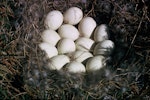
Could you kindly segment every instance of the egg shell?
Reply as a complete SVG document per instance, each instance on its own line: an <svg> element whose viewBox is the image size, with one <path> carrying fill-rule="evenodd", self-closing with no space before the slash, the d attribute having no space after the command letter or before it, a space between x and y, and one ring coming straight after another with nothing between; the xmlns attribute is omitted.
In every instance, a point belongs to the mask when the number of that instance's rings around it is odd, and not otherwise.
<svg viewBox="0 0 150 100"><path fill-rule="evenodd" d="M79 38L75 41L77 50L86 51L90 51L90 50L92 47L94 43L94 40L84 37L81 37Z"/></svg>
<svg viewBox="0 0 150 100"><path fill-rule="evenodd" d="M41 49L41 50L45 51L47 55L45 55L49 58L53 57L54 56L58 55L58 52L56 47L48 43L44 42L43 42L39 44L39 46Z"/></svg>
<svg viewBox="0 0 150 100"><path fill-rule="evenodd" d="M59 54L70 53L75 51L76 49L76 47L74 41L70 39L64 38L66 39L61 39L58 43L57 47Z"/></svg>
<svg viewBox="0 0 150 100"><path fill-rule="evenodd" d="M89 36L90 38L96 26L96 21L91 17L84 17L80 22L78 26L79 31L81 35L81 36L89 38Z"/></svg>
<svg viewBox="0 0 150 100"><path fill-rule="evenodd" d="M82 62L91 57L93 57L93 56L90 52L84 51L78 51L80 50L76 51L72 54L72 58L73 60L78 62Z"/></svg>
<svg viewBox="0 0 150 100"><path fill-rule="evenodd" d="M85 67L82 63L74 61L69 63L66 65L66 69L67 68L69 72L74 73L81 73L86 71L85 68Z"/></svg>
<svg viewBox="0 0 150 100"><path fill-rule="evenodd" d="M103 66L104 68L104 66L103 62L104 58L103 56L95 56L91 58L87 61L86 66L86 70L89 71L95 71L101 69Z"/></svg>
<svg viewBox="0 0 150 100"><path fill-rule="evenodd" d="M105 40L101 42L100 42L97 44L96 45L94 49L94 53L92 54L96 55L100 55L109 56L112 52L114 48L114 43L110 40Z"/></svg>
<svg viewBox="0 0 150 100"><path fill-rule="evenodd" d="M45 42L52 44L54 47L60 39L60 37L56 31L49 29L48 30L44 30L42 34L42 40Z"/></svg>
<svg viewBox="0 0 150 100"><path fill-rule="evenodd" d="M75 25L79 23L83 17L83 13L81 9L77 7L73 7L69 8L69 9L65 11L64 16L64 23L71 24L71 25Z"/></svg>
<svg viewBox="0 0 150 100"><path fill-rule="evenodd" d="M64 55L59 55L55 56L51 58L49 63L48 66L50 70L59 70L66 64L70 62L70 58L68 56Z"/></svg>
<svg viewBox="0 0 150 100"><path fill-rule="evenodd" d="M108 30L106 25L104 24L102 24L96 28L94 32L94 39L96 42L100 42L108 39L108 35L107 30Z"/></svg>
<svg viewBox="0 0 150 100"><path fill-rule="evenodd" d="M63 16L61 12L57 10L52 10L54 11L50 11L47 15L44 22L46 28L49 29L56 30L62 25L63 21Z"/></svg>
<svg viewBox="0 0 150 100"><path fill-rule="evenodd" d="M60 26L58 30L59 35L63 38L68 38L73 40L73 41L77 39L78 38L80 34L76 27L72 25L67 24L63 24L65 25Z"/></svg>

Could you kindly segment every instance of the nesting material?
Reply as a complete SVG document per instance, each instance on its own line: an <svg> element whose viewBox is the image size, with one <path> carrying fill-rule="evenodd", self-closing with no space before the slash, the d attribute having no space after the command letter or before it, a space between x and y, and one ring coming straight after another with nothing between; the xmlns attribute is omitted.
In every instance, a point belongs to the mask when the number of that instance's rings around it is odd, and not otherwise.
<svg viewBox="0 0 150 100"><path fill-rule="evenodd" d="M66 100L71 99L82 100L86 99L115 100L128 99L133 100L137 99L144 100L148 100L150 97L149 92L150 94L150 76L149 72L150 58L149 36L150 22L149 17L150 5L150 0L81 0L37 0L15 0L1 0L1 15L0 50L0 68L1 94L0 99L23 99L21 98L29 99L51 99L49 100L57 99L61 100L62 99ZM58 33L58 29L44 28L44 21L49 11L50 13L53 9L58 10L63 14L70 8L67 7L71 7L76 6L82 9L84 13L83 17L92 17L97 21L97 25L92 34L90 38L94 40L94 45L91 50L86 52L91 53L94 57L98 55L93 55L94 49L97 44L103 42L100 40L96 41L94 38L94 33L96 32L96 28L103 24L107 24L109 28L106 29L110 32L108 38L102 41L113 39L113 43L115 40L115 49L112 55L103 55L105 61L107 60L108 64L95 71L87 72L88 70L82 74L79 73L73 74L66 69L66 64L55 71L48 69L48 65L51 60L54 56L51 58L43 56L43 52L47 56L48 54L43 50L44 52L37 47L37 43L41 42L47 42L39 37L43 35L42 31L50 29ZM62 55L69 56L70 61L68 63L75 61L73 58L73 53L66 53ZM80 63L82 63L85 67L88 60L89 61L91 57ZM78 25L83 18L76 24L77 25L72 25L78 29ZM49 42L51 37L54 39L53 36L46 36ZM58 42L53 46L57 48ZM64 24L70 24L63 22L60 26ZM83 37L81 32L79 37ZM99 38L100 34L97 33ZM51 44L52 42L47 43Z"/></svg>

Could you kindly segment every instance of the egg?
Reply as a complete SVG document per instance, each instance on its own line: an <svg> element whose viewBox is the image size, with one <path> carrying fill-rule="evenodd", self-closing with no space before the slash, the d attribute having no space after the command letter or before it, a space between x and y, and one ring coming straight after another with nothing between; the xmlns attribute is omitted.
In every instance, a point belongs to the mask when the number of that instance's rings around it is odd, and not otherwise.
<svg viewBox="0 0 150 100"><path fill-rule="evenodd" d="M61 12L57 10L52 10L54 11L50 11L47 15L44 22L46 28L49 29L56 30L62 25L63 21L63 16Z"/></svg>
<svg viewBox="0 0 150 100"><path fill-rule="evenodd" d="M93 57L93 56L90 52L84 51L78 51L80 50L76 51L72 54L71 58L75 61L80 62L82 62L91 57Z"/></svg>
<svg viewBox="0 0 150 100"><path fill-rule="evenodd" d="M75 26L67 24L63 24L65 25L60 26L58 30L59 35L63 38L68 38L73 40L73 41L77 39L79 36L79 32Z"/></svg>
<svg viewBox="0 0 150 100"><path fill-rule="evenodd" d="M79 38L75 41L77 50L86 51L90 51L90 50L92 47L94 43L94 40L84 37L81 37Z"/></svg>
<svg viewBox="0 0 150 100"><path fill-rule="evenodd" d="M70 60L68 56L64 55L58 55L56 56L55 56L51 58L49 63L48 64L49 69L52 70L59 70L66 64L70 62Z"/></svg>
<svg viewBox="0 0 150 100"><path fill-rule="evenodd" d="M96 24L95 20L91 17L84 17L80 22L78 26L79 31L83 37L87 37L87 38L91 37L92 34L96 26Z"/></svg>
<svg viewBox="0 0 150 100"><path fill-rule="evenodd" d="M46 52L46 56L49 58L53 57L54 56L58 55L58 52L56 47L48 43L44 42L43 42L39 44L39 46L41 49L42 50Z"/></svg>
<svg viewBox="0 0 150 100"><path fill-rule="evenodd" d="M96 45L94 49L94 55L102 55L107 56L111 54L114 48L114 43L110 40L105 40L101 42L100 42L97 44Z"/></svg>
<svg viewBox="0 0 150 100"><path fill-rule="evenodd" d="M76 47L74 41L70 39L64 38L66 39L61 39L58 43L57 47L59 54L70 53L75 51L76 49Z"/></svg>
<svg viewBox="0 0 150 100"><path fill-rule="evenodd" d="M74 73L79 73L86 72L85 67L82 63L74 61L69 63L66 65L66 69L67 68L69 72Z"/></svg>
<svg viewBox="0 0 150 100"><path fill-rule="evenodd" d="M83 13L81 9L77 7L73 7L69 8L69 9L65 11L64 16L64 23L65 23L69 24L74 25L78 24L83 17Z"/></svg>
<svg viewBox="0 0 150 100"><path fill-rule="evenodd" d="M49 29L45 30L44 30L42 34L42 40L45 42L52 44L54 47L60 39L60 37L56 31Z"/></svg>
<svg viewBox="0 0 150 100"><path fill-rule="evenodd" d="M95 56L91 58L87 61L86 66L86 70L89 71L95 71L100 69L104 67L104 61L103 63L104 57L102 56Z"/></svg>
<svg viewBox="0 0 150 100"><path fill-rule="evenodd" d="M108 35L107 30L108 30L106 25L104 24L102 24L96 28L94 32L94 39L96 42L100 42L108 39Z"/></svg>

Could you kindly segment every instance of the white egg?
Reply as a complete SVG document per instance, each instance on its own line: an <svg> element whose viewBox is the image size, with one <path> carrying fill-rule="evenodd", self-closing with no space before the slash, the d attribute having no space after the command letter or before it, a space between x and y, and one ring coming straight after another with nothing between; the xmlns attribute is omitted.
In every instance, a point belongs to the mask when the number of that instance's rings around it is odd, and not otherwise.
<svg viewBox="0 0 150 100"><path fill-rule="evenodd" d="M86 51L90 51L90 50L92 47L94 43L94 40L84 37L81 37L79 38L75 41L77 50Z"/></svg>
<svg viewBox="0 0 150 100"><path fill-rule="evenodd" d="M89 38L89 36L90 38L96 26L96 24L95 20L91 17L86 17L84 18L80 21L80 22L78 26L79 32L80 32L82 36L87 37Z"/></svg>
<svg viewBox="0 0 150 100"><path fill-rule="evenodd" d="M66 64L70 62L70 60L68 56L64 55L59 55L55 56L51 58L49 63L48 66L50 70L59 70Z"/></svg>
<svg viewBox="0 0 150 100"><path fill-rule="evenodd" d="M39 46L41 49L42 50L46 52L48 58L50 58L54 56L58 55L58 52L56 47L48 43L44 42L43 42L39 44Z"/></svg>
<svg viewBox="0 0 150 100"><path fill-rule="evenodd" d="M102 55L107 56L111 54L113 49L114 49L114 43L110 40L105 40L101 42L100 42L95 46L94 51L94 55Z"/></svg>
<svg viewBox="0 0 150 100"><path fill-rule="evenodd" d="M84 51L78 51L80 50L76 51L72 54L71 58L75 61L80 62L82 62L91 57L93 57L93 56L90 52Z"/></svg>
<svg viewBox="0 0 150 100"><path fill-rule="evenodd" d="M74 41L70 39L61 39L58 43L57 47L59 54L70 53L75 51L76 49L76 47Z"/></svg>
<svg viewBox="0 0 150 100"><path fill-rule="evenodd" d="M86 70L89 71L95 71L101 69L103 66L104 68L104 61L103 63L104 57L102 56L95 56L91 58L87 61L86 66Z"/></svg>
<svg viewBox="0 0 150 100"><path fill-rule="evenodd" d="M61 12L57 10L52 10L54 11L50 11L47 15L44 22L45 23L45 27L48 29L56 30L62 25L63 21L63 16Z"/></svg>
<svg viewBox="0 0 150 100"><path fill-rule="evenodd" d="M97 42L102 42L100 41L107 40L108 39L107 26L104 24L102 24L96 28L94 32L94 40Z"/></svg>
<svg viewBox="0 0 150 100"><path fill-rule="evenodd" d="M64 14L64 23L65 23L69 24L74 25L78 24L83 17L83 13L81 9L76 7L72 7L67 10L66 11Z"/></svg>
<svg viewBox="0 0 150 100"><path fill-rule="evenodd" d="M66 65L66 69L67 68L69 72L74 73L79 73L87 71L85 69L85 67L82 63L74 61L69 63Z"/></svg>
<svg viewBox="0 0 150 100"><path fill-rule="evenodd" d="M45 42L52 44L54 47L60 39L60 37L56 31L49 29L48 30L44 30L42 34L42 40Z"/></svg>
<svg viewBox="0 0 150 100"><path fill-rule="evenodd" d="M59 35L63 38L68 38L73 40L73 41L77 39L79 36L79 32L75 26L67 24L63 24L65 25L60 26L58 30Z"/></svg>

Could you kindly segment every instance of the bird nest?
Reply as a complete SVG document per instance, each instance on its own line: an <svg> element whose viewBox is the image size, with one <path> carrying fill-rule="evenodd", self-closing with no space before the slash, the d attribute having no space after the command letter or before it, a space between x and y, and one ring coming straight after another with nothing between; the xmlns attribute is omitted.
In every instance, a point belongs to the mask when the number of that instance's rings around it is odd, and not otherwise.
<svg viewBox="0 0 150 100"><path fill-rule="evenodd" d="M81 0L30 0L8 1L2 0L0 10L1 15L0 30L0 95L2 95L0 99L69 99L73 99L78 100L83 99L87 100L88 99L113 100L122 99L143 99L145 100L150 98L150 86L149 88L150 80L150 71L149 67L150 63L150 34L149 36L150 28L150 7L150 0ZM76 74L67 73L63 71L52 71L47 68L49 60L46 57L44 52L40 49L38 45L42 42L41 35L44 29L44 20L48 12L52 10L58 10L62 12L66 11L68 8L76 6L82 9L85 16L89 16L93 17L98 25L103 24L107 24L109 28L110 39L115 43L115 49L113 53L107 61L107 65L103 68L97 71L92 72L88 73Z"/></svg>

